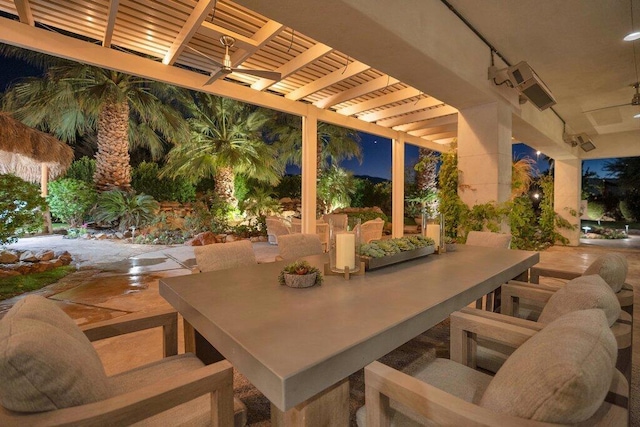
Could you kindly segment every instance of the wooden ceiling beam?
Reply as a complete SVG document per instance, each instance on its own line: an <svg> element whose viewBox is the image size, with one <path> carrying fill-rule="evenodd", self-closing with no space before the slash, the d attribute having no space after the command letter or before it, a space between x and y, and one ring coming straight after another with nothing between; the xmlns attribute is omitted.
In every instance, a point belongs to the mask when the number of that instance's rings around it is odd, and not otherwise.
<svg viewBox="0 0 640 427"><path fill-rule="evenodd" d="M410 131L409 133L416 136L425 137L431 140L430 136L443 133L448 133L452 132L457 133L457 124L450 124L450 125L431 127L427 127L422 129L418 129Z"/></svg>
<svg viewBox="0 0 640 427"><path fill-rule="evenodd" d="M102 44L103 47L110 48L118 9L119 4L119 0L111 0L109 3L109 7L107 17L106 27L104 33Z"/></svg>
<svg viewBox="0 0 640 427"><path fill-rule="evenodd" d="M298 100L347 79L370 69L371 67L358 61L350 62L346 67L342 67L334 71L291 92L284 97L291 100Z"/></svg>
<svg viewBox="0 0 640 427"><path fill-rule="evenodd" d="M398 102L411 97L418 96L421 92L415 88L409 87L369 100L359 103L355 105L343 108L336 111L340 114L351 116L371 109L378 108L391 103Z"/></svg>
<svg viewBox="0 0 640 427"><path fill-rule="evenodd" d="M299 55L275 70L281 74L283 80L284 79L300 70L320 58L333 51L331 47L318 43ZM251 88L257 90L263 91L277 82L270 79L262 78L251 85Z"/></svg>
<svg viewBox="0 0 640 427"><path fill-rule="evenodd" d="M193 36L198 30L210 11L216 3L216 0L199 0L192 12L180 31L162 60L162 63L166 65L173 65Z"/></svg>
<svg viewBox="0 0 640 427"><path fill-rule="evenodd" d="M31 26L35 26L35 22L33 17L29 0L14 0L14 4L18 13L19 18L21 23L27 24Z"/></svg>
<svg viewBox="0 0 640 427"><path fill-rule="evenodd" d="M443 107L435 108L428 110L389 119L377 121L376 124L386 127L393 127L398 125L410 123L418 121L440 117L458 112L458 110L450 106L445 106Z"/></svg>
<svg viewBox="0 0 640 427"><path fill-rule="evenodd" d="M375 79L360 85L315 102L314 105L320 108L327 108L359 97L395 84L400 81L387 75L384 75Z"/></svg>
<svg viewBox="0 0 640 427"><path fill-rule="evenodd" d="M358 116L359 119L369 122L376 122L380 120L409 113L416 111L421 110L439 105L443 105L443 102L433 97L429 97L426 99L420 99L415 102L411 102L374 112Z"/></svg>
<svg viewBox="0 0 640 427"><path fill-rule="evenodd" d="M458 119L458 115L451 115L447 116L438 118L425 120L403 125L393 126L394 130L397 130L403 132L407 132L420 129L427 128L435 127L454 124L457 126Z"/></svg>
<svg viewBox="0 0 640 427"><path fill-rule="evenodd" d="M256 41L249 37L244 36L219 26L206 21L203 21L197 31L200 35L214 39L219 43L218 41L222 35L227 35L232 37L236 40L235 45L237 48L250 49L256 46Z"/></svg>

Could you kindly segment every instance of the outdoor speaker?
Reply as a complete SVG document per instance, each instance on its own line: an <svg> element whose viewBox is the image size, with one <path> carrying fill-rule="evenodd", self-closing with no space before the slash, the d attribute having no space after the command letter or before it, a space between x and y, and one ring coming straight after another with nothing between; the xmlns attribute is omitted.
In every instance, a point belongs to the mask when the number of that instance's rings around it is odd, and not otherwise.
<svg viewBox="0 0 640 427"><path fill-rule="evenodd" d="M522 61L517 64L507 68L507 74L511 82L515 88L541 111L554 105L556 101L548 87L544 83L527 62Z"/></svg>

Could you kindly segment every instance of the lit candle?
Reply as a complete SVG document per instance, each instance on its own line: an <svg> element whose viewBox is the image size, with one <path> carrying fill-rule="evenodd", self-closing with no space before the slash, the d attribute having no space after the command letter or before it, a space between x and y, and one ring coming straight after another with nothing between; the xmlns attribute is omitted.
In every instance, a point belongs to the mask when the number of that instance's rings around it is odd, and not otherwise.
<svg viewBox="0 0 640 427"><path fill-rule="evenodd" d="M352 233L345 232L336 234L336 268L342 270L348 267L352 272L355 268L355 235Z"/></svg>
<svg viewBox="0 0 640 427"><path fill-rule="evenodd" d="M435 243L435 247L439 247L440 245L440 225L438 224L427 224L426 231L426 237L433 239Z"/></svg>

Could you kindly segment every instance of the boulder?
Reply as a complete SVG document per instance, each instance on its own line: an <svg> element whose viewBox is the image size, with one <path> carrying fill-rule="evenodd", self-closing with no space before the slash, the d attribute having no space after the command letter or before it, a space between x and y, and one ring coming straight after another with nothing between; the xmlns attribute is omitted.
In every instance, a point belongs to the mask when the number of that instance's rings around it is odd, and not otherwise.
<svg viewBox="0 0 640 427"><path fill-rule="evenodd" d="M48 261L54 258L54 251L50 250L43 250L45 251L40 251L35 255L38 261Z"/></svg>
<svg viewBox="0 0 640 427"><path fill-rule="evenodd" d="M62 264L63 265L68 265L71 263L72 259L72 257L70 253L66 251L65 252L61 254L58 258L58 259Z"/></svg>
<svg viewBox="0 0 640 427"><path fill-rule="evenodd" d="M123 239L125 237L123 233L119 232L116 232L115 235L116 238L119 239Z"/></svg>
<svg viewBox="0 0 640 427"><path fill-rule="evenodd" d="M94 235L94 238L98 240L102 240L107 239L107 235L104 233L98 233Z"/></svg>
<svg viewBox="0 0 640 427"><path fill-rule="evenodd" d="M37 262L38 260L35 253L32 251L24 251L20 256L20 261L23 262Z"/></svg>
<svg viewBox="0 0 640 427"><path fill-rule="evenodd" d="M1 270L0 268L0 278L3 277L8 277L20 275L21 274L17 271L13 270Z"/></svg>
<svg viewBox="0 0 640 427"><path fill-rule="evenodd" d="M185 242L185 245L194 246L202 246L210 244L217 243L216 237L214 233L208 231L206 232L200 233L195 236L191 239Z"/></svg>
<svg viewBox="0 0 640 427"><path fill-rule="evenodd" d="M0 264L9 264L17 262L19 259L18 255L14 252L6 250L1 250L0 253Z"/></svg>

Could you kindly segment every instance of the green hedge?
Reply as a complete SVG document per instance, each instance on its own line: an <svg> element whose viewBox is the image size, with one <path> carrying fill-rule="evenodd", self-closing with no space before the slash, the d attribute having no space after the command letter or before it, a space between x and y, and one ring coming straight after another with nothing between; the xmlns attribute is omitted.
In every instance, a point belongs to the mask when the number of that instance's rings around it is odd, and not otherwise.
<svg viewBox="0 0 640 427"><path fill-rule="evenodd" d="M196 193L195 186L181 178L172 179L159 177L159 168L156 163L148 162L142 162L132 170L132 180L131 184L134 190L138 193L143 193L151 196L158 201L175 201L183 203L194 201Z"/></svg>

